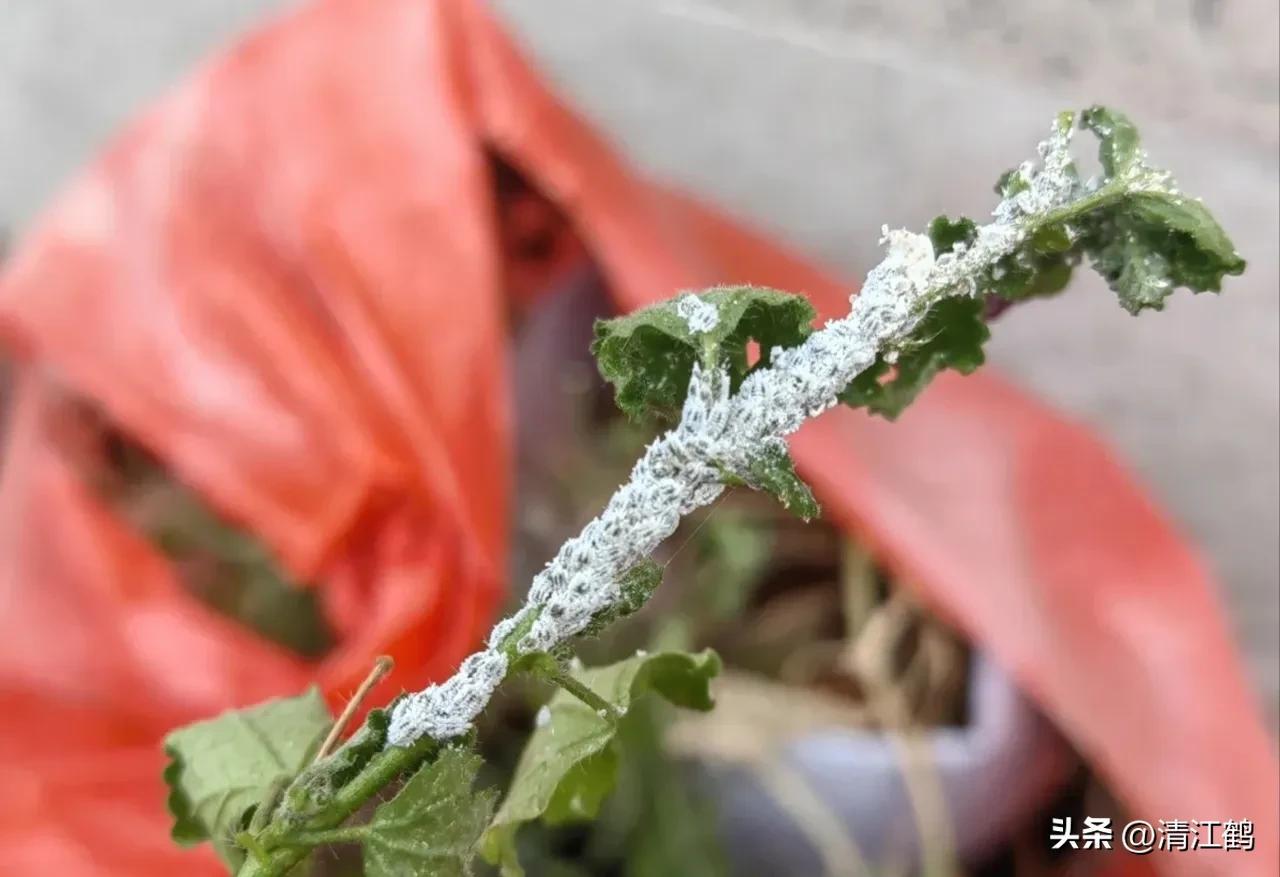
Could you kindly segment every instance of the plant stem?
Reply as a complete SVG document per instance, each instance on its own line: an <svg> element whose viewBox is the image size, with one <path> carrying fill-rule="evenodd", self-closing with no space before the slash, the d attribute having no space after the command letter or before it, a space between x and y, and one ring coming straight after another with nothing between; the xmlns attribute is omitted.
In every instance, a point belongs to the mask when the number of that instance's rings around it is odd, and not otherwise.
<svg viewBox="0 0 1280 877"><path fill-rule="evenodd" d="M316 754L313 763L318 762L327 756L337 742L345 728L373 687L394 668L394 660L388 656L379 656L370 672L357 689L326 737Z"/></svg>
<svg viewBox="0 0 1280 877"><path fill-rule="evenodd" d="M368 834L368 826L360 825L353 825L318 831L306 832L298 832L290 836L289 842L308 848L326 844L343 843L361 843Z"/></svg>
<svg viewBox="0 0 1280 877"><path fill-rule="evenodd" d="M1058 222L1071 220L1088 212L1106 206L1122 198L1131 191L1121 182L1113 181L1102 186L1090 194L1079 198L1048 211L1029 224L1029 232L1050 226Z"/></svg>
<svg viewBox="0 0 1280 877"><path fill-rule="evenodd" d="M586 705L611 724L615 724L621 719L623 715L614 704L605 699L561 668L557 667L554 671L544 671L539 674Z"/></svg>
<svg viewBox="0 0 1280 877"><path fill-rule="evenodd" d="M336 792L331 803L304 829L291 831L277 823L267 828L257 839L262 847L271 852L266 862L250 856L239 871L238 877L283 877L306 857L310 848L295 846L309 836L328 836L365 803L404 772L425 760L439 747L435 740L424 738L407 747L390 746L374 756L358 775ZM341 837L347 837L346 830L338 830Z"/></svg>
<svg viewBox="0 0 1280 877"><path fill-rule="evenodd" d="M552 656L555 650L621 604L618 582L637 561L649 556L691 510L714 502L727 483L746 479L764 450L785 448L784 439L809 419L837 402L843 390L880 356L900 351L934 304L947 297L978 294L982 280L1006 258L1017 255L1031 233L1110 206L1127 195L1157 191L1160 180L1141 162L1092 191L1082 191L1068 155L1072 116L1060 116L1053 136L1041 146L1041 171L1020 170L1026 198L1006 197L966 249L938 257L927 235L886 231L887 257L869 274L848 315L831 321L796 346L771 352L765 366L750 373L733 392L708 335L692 368L687 398L677 425L650 444L627 482L611 497L605 508L533 579L528 600L452 678L404 698L391 709L384 748L317 810L280 817L249 839L255 850L241 869L238 877L285 877L317 844L359 841L366 831L341 825L389 783L430 758L440 745L432 738L457 739L473 732L476 717L507 674L526 670L560 687L613 725L621 719L623 711L567 672ZM357 694L321 750L322 757L335 744L357 703L376 680L376 671Z"/></svg>

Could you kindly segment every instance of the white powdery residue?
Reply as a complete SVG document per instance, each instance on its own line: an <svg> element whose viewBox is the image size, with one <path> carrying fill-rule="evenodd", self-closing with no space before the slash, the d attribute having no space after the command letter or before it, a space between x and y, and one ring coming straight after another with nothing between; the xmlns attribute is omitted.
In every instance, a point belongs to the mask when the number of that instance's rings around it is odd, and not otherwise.
<svg viewBox="0 0 1280 877"><path fill-rule="evenodd" d="M531 605L525 604L514 614L496 624L491 631L487 643L489 650L498 650L503 646L504 642L534 609Z"/></svg>
<svg viewBox="0 0 1280 877"><path fill-rule="evenodd" d="M619 600L618 582L631 567L650 554L675 530L683 513L695 500L699 506L723 489L712 466L697 464L686 441L687 435L678 428L651 444L633 470L631 480L616 492L600 515L589 523L580 535L568 541L550 564L535 578L529 601L540 608L536 620L517 646L522 653L548 650L581 632L598 616L610 610Z"/></svg>
<svg viewBox="0 0 1280 877"><path fill-rule="evenodd" d="M551 711L549 706L544 704L537 712L535 718L535 725L539 728L545 727L550 724L552 716Z"/></svg>
<svg viewBox="0 0 1280 877"><path fill-rule="evenodd" d="M849 316L831 322L796 348L771 351L771 367L751 374L731 401L730 427L724 434L732 437L729 459L735 462L758 455L768 442L794 432L805 420L835 405L836 398L854 376L871 365L880 351L894 348L920 320L931 299L956 285L949 273L961 271L957 260L940 265L927 236L885 228L882 240L887 246L886 258L869 273L860 293L853 297Z"/></svg>
<svg viewBox="0 0 1280 877"><path fill-rule="evenodd" d="M704 333L712 330L719 324L719 313L715 306L702 300L699 296L691 293L686 293L679 298L676 304L676 312L686 323L690 331L694 333Z"/></svg>
<svg viewBox="0 0 1280 877"><path fill-rule="evenodd" d="M830 323L796 348L771 352L772 367L750 374L733 399L724 458L736 461L758 453L771 439L790 434L807 419L832 406L852 378L872 364L879 353L892 354L917 325L932 304L945 296L978 293L977 279L1005 256L1015 252L1026 236L1028 222L1082 194L1070 160L1070 131L1058 128L1038 147L1044 163L1038 172L1030 162L1019 168L1028 190L1002 202L993 213L994 222L978 227L972 244L936 259L929 238L903 230L882 230L887 250L884 260L869 273L861 291L852 297L850 315Z"/></svg>
<svg viewBox="0 0 1280 877"><path fill-rule="evenodd" d="M1172 173L1166 170L1154 168L1147 162L1146 152L1142 152L1134 163L1129 167L1125 180L1125 187L1131 191L1151 192L1160 194L1175 195L1179 194L1178 185Z"/></svg>
<svg viewBox="0 0 1280 877"><path fill-rule="evenodd" d="M457 673L444 683L433 685L398 702L392 711L387 734L387 746L407 746L424 736L443 741L463 736L470 731L475 719L488 702L506 674L508 659L501 651L487 650L472 655L464 660Z"/></svg>
<svg viewBox="0 0 1280 877"><path fill-rule="evenodd" d="M488 649L467 659L455 677L400 701L392 712L389 745L407 745L425 734L442 741L466 734L507 671L506 640L532 618L528 633L515 644L515 654L548 651L570 639L619 603L619 580L675 531L682 516L715 500L724 489L724 470L741 474L767 449L775 449L807 419L836 404L836 396L880 354L893 355L934 303L949 295L978 295L978 279L1020 246L1035 219L1090 191L1078 179L1069 156L1070 132L1059 126L1040 147L1041 169L1025 163L1018 171L1026 189L996 206L991 223L978 227L972 243L936 258L929 237L902 230L884 230L885 259L870 272L847 317L831 321L795 348L770 350L770 366L752 372L732 394L728 375L694 365L680 423L650 444L633 469L630 480L613 495L603 512L564 546L532 582L525 607L498 625L490 636ZM686 294L675 307L693 333L711 331L719 321L715 306ZM1172 184L1149 170L1151 186Z"/></svg>
<svg viewBox="0 0 1280 877"><path fill-rule="evenodd" d="M903 229L892 230L882 227L882 243L887 245L887 255L877 270L883 269L885 273L900 274L912 291L920 291L928 284L935 262L933 245L928 236Z"/></svg>
<svg viewBox="0 0 1280 877"><path fill-rule="evenodd" d="M1017 178L1025 186L1024 190L1002 201L993 212L998 224L1010 225L1024 218L1045 213L1088 190L1088 185L1082 184L1074 167L1070 151L1073 128L1055 126L1049 138L1037 145L1042 162L1038 171L1032 162L1026 162L1018 167Z"/></svg>

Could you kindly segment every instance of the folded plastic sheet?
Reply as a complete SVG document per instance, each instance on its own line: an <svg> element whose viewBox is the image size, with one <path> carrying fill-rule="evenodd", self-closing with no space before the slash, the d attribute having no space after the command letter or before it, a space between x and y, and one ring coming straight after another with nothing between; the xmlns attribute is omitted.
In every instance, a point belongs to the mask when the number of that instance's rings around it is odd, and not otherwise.
<svg viewBox="0 0 1280 877"><path fill-rule="evenodd" d="M51 206L0 275L0 332L19 359L0 497L0 836L14 872L68 875L218 873L208 853L179 851L168 843L159 740L171 726L318 682L338 701L382 652L399 660L392 691L444 676L487 630L504 583L511 448L507 362L508 317L552 286L515 272L496 213L490 155L499 155L564 211L624 310L715 282L756 282L807 293L825 316L844 311L848 287L689 200L642 181L548 93L489 14L468 0L330 0L299 8L208 63L140 119ZM1276 763L1203 565L1090 434L987 374L942 380L896 425L836 410L795 436L795 454L831 517L876 547L922 597L1006 666L1137 814L1153 819L1253 819L1258 839L1255 853L1174 853L1156 863L1165 873L1271 875L1276 859ZM226 515L264 539L295 579L316 587L339 644L318 666L293 659L188 597L165 559L87 489L62 450L56 386L84 395Z"/></svg>

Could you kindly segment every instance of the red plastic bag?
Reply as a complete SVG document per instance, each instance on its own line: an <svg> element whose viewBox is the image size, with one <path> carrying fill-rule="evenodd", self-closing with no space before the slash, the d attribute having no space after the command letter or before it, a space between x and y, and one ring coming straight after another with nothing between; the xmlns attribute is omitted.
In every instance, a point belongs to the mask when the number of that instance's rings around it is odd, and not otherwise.
<svg viewBox="0 0 1280 877"><path fill-rule="evenodd" d="M169 847L158 741L169 727L319 680L335 699L350 689L376 653L393 653L401 669L391 690L444 676L488 628L504 575L511 447L506 362L507 309L535 305L544 282L511 270L496 217L488 156L496 152L564 210L624 309L716 282L755 282L806 292L827 315L846 308L842 285L682 198L639 181L547 92L488 14L467 0L329 0L299 9L208 64L137 123L54 204L0 277L0 329L22 356L0 492L0 813L0 838L15 869L67 875L193 873L210 859ZM1165 864L1188 874L1267 874L1276 861L1275 763L1204 572L1159 514L1089 436L988 375L942 381L896 426L835 411L796 436L795 453L831 515L879 547L930 603L1006 664L1133 808L1146 818L1254 819L1259 837L1255 854L1174 854ZM85 395L219 508L269 544L295 579L315 585L340 645L315 668L225 622L181 591L167 562L88 492L63 453L55 385Z"/></svg>

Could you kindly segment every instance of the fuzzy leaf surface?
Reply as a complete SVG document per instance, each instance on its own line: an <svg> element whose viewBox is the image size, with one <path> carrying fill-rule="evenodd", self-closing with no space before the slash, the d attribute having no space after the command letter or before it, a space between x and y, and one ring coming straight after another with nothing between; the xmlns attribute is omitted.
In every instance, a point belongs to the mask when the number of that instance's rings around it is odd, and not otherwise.
<svg viewBox="0 0 1280 877"><path fill-rule="evenodd" d="M472 751L461 747L450 747L441 751L437 758L417 771L391 800L379 806L361 834L366 877L468 877L477 846L492 814L497 793L490 790L475 792L473 787L482 759Z"/></svg>
<svg viewBox="0 0 1280 877"><path fill-rule="evenodd" d="M317 812L327 805L336 791L352 779L372 758L384 748L389 720L390 705L387 709L375 709L370 711L363 725L338 749L320 762L313 764L301 771L280 806L294 816L303 819Z"/></svg>
<svg viewBox="0 0 1280 877"><path fill-rule="evenodd" d="M243 859L243 852L232 839L248 812L274 783L294 777L309 763L332 724L332 717L318 689L314 687L301 696L271 700L251 708L229 711L219 716L178 729L165 737L164 748L170 759L163 776L169 788L169 808L174 818L172 838L181 845L190 845L211 839L218 856L234 870Z"/></svg>

